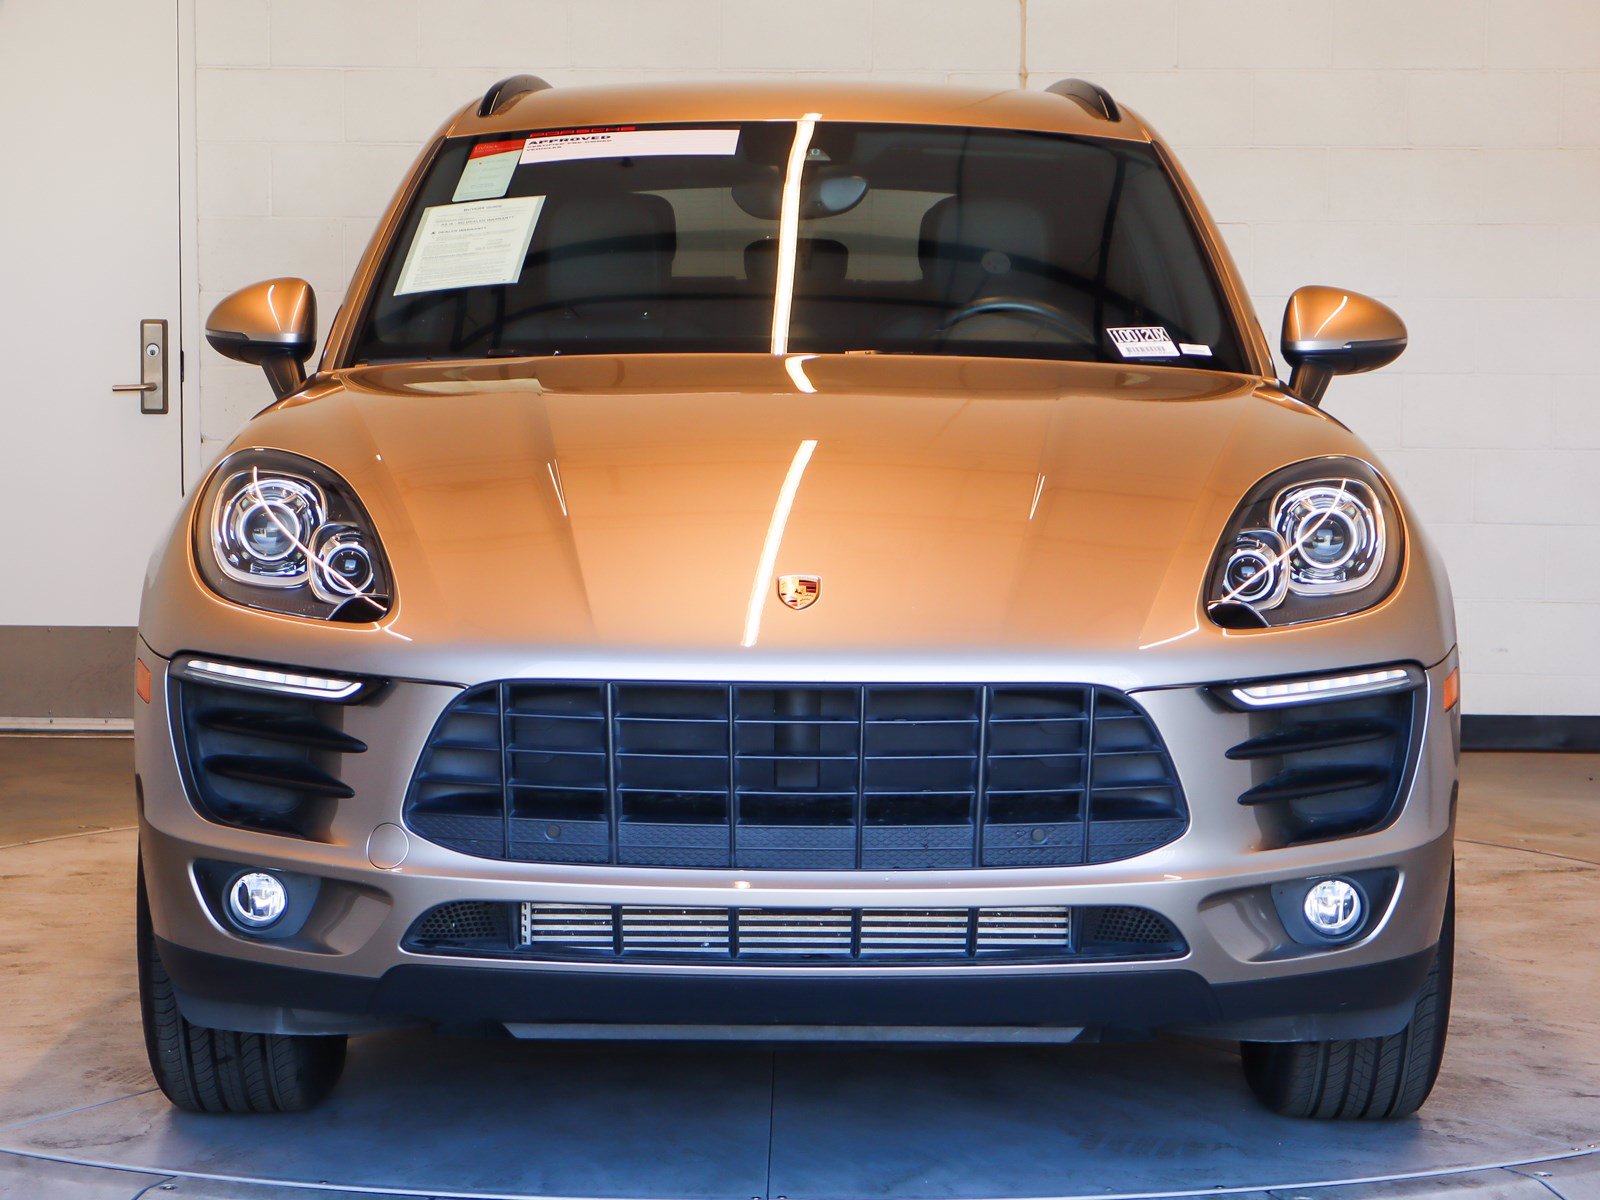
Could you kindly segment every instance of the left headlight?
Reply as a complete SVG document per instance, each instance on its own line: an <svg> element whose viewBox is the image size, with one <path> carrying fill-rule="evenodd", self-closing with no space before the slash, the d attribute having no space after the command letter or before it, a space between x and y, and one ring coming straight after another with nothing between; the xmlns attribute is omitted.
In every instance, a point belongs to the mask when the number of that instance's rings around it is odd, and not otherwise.
<svg viewBox="0 0 1600 1200"><path fill-rule="evenodd" d="M194 535L195 558L205 582L222 597L253 608L316 619L359 622L374 621L388 611L392 594L389 569L369 518L349 485L330 469L311 460L282 451L250 449L231 455L215 469L198 506Z"/></svg>
<svg viewBox="0 0 1600 1200"><path fill-rule="evenodd" d="M1279 626L1350 615L1377 604L1391 592L1403 561L1403 527L1391 489L1373 468L1358 459L1335 457L1304 461L1271 474L1255 486L1236 510L1215 553L1208 584L1207 611L1217 624L1234 628Z"/></svg>

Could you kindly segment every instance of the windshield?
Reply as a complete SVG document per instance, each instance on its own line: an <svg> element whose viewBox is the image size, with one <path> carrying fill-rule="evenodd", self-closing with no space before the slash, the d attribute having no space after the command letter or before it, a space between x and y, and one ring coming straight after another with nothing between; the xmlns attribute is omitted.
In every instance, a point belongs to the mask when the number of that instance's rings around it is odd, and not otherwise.
<svg viewBox="0 0 1600 1200"><path fill-rule="evenodd" d="M542 131L445 142L388 250L354 344L356 361L567 354L693 352L911 353L1040 358L1247 370L1238 337L1190 218L1157 155L1145 144L988 129L803 121Z"/></svg>

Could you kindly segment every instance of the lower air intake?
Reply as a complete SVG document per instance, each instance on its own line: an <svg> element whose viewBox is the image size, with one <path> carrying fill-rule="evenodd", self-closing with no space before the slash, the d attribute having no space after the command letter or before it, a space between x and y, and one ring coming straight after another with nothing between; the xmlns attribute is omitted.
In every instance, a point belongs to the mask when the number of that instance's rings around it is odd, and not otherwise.
<svg viewBox="0 0 1600 1200"><path fill-rule="evenodd" d="M554 961L720 961L751 965L780 964L1055 962L1159 959L1181 956L1188 948L1172 924L1154 911L1124 906L854 909L850 908L731 908L701 906L594 905L555 903L453 902L429 911L412 927L406 947L418 953Z"/></svg>
<svg viewBox="0 0 1600 1200"><path fill-rule="evenodd" d="M465 944L497 939L503 940L506 936L505 905L480 902L465 901L442 904L429 911L415 926L411 936L420 943Z"/></svg>

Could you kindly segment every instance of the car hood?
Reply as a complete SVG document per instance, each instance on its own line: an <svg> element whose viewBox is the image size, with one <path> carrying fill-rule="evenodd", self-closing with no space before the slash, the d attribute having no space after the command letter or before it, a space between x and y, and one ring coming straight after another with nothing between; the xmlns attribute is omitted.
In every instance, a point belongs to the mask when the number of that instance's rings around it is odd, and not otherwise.
<svg viewBox="0 0 1600 1200"><path fill-rule="evenodd" d="M697 655L709 651L800 657L810 653L1020 656L1145 647L1194 629L1209 561L1225 522L1244 492L1268 471L1307 456L1368 452L1343 426L1256 379L1214 372L1041 362L861 356L646 356L364 367L331 375L255 420L234 444L285 448L324 462L344 476L364 499L392 564L398 596L390 630L414 639L519 647L557 657L581 654ZM779 601L775 575L816 575L817 602L796 612Z"/></svg>

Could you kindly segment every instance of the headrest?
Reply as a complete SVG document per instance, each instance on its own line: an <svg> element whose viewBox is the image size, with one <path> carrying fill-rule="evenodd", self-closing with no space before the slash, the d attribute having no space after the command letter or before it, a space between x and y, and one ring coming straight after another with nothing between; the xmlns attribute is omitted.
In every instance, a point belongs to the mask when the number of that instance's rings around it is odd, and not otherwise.
<svg viewBox="0 0 1600 1200"><path fill-rule="evenodd" d="M997 198L952 198L935 204L924 220L924 270L940 294L956 299L1016 291L1029 291L1049 276L1052 255L1050 231L1043 213L1037 207L1020 201Z"/></svg>
<svg viewBox="0 0 1600 1200"><path fill-rule="evenodd" d="M953 209L958 204L958 197L948 196L933 204L926 212L921 220L919 236L918 253L923 279L930 279L936 255L937 245L935 240L938 223L944 219L944 215Z"/></svg>
<svg viewBox="0 0 1600 1200"><path fill-rule="evenodd" d="M807 290L842 282L846 278L848 263L848 248L837 240L821 238L798 238L796 249L796 282ZM751 242L744 251L745 272L748 279L768 288L775 283L778 265L779 238L767 237Z"/></svg>
<svg viewBox="0 0 1600 1200"><path fill-rule="evenodd" d="M672 206L665 198L644 193L602 197L574 197L548 203L537 224L530 266L543 266L545 287L551 300L564 303L659 295L667 284L676 247L675 221Z"/></svg>

